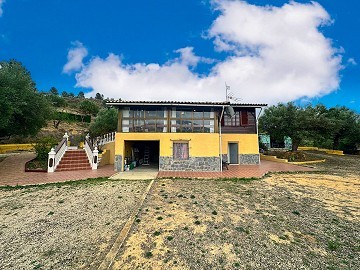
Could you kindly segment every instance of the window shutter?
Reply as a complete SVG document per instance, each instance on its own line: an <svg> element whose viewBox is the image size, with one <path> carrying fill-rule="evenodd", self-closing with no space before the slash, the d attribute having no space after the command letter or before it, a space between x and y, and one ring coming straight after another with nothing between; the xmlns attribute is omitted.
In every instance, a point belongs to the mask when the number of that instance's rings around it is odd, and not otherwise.
<svg viewBox="0 0 360 270"><path fill-rule="evenodd" d="M241 111L241 125L243 126L248 125L248 112L246 111Z"/></svg>

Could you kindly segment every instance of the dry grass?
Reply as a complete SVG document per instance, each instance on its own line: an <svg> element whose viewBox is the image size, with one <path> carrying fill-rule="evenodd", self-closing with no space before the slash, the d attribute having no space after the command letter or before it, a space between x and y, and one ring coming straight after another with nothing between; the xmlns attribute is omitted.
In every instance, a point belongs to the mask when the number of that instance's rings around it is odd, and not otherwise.
<svg viewBox="0 0 360 270"><path fill-rule="evenodd" d="M243 181L202 180L156 180L139 213L125 243L119 251L113 265L113 269L341 269L360 269L360 212L359 157L335 157L326 155L326 164L317 164L326 173L276 174L261 180ZM30 187L22 189L0 189L0 268L7 269L96 269L106 254L132 212L138 210L137 202L146 188L148 181L86 181L65 184Z"/></svg>
<svg viewBox="0 0 360 270"><path fill-rule="evenodd" d="M101 260L110 247L119 230L125 223L147 185L146 181L133 182L98 181L42 186L19 189L0 189L0 269L87 269Z"/></svg>

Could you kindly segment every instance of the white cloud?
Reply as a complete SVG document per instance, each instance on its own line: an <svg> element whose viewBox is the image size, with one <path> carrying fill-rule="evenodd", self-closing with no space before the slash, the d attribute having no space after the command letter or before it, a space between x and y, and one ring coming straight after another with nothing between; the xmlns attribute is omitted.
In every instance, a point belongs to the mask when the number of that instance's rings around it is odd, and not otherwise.
<svg viewBox="0 0 360 270"><path fill-rule="evenodd" d="M357 65L357 63L355 59L353 58L349 58L347 61L348 65L355 66Z"/></svg>
<svg viewBox="0 0 360 270"><path fill-rule="evenodd" d="M213 2L213 7L221 13L212 24L207 35L214 43L214 49L227 52L229 56L222 61L217 62L206 76L201 76L193 70L199 62L211 62L211 60L195 55L192 47L181 48L175 51L181 56L163 64L157 63L144 64L146 63L124 64L119 56L111 54L106 58L95 57L84 65L78 61L76 67L82 69L76 74L77 86L92 89L91 95L101 91L106 97L121 98L125 100L168 100L191 101L224 101L225 91L224 82L230 85L235 97L241 98L241 102L265 102L271 104L305 98L319 97L330 93L339 87L339 72L342 68L340 51L318 30L320 26L332 23L329 15L318 3L303 4L291 2L280 7L251 5L243 1L218 0Z"/></svg>
<svg viewBox="0 0 360 270"><path fill-rule="evenodd" d="M64 65L63 69L63 73L67 73L69 74L75 71L79 71L83 66L83 60L88 54L88 52L81 42L77 41L73 42L72 43L73 48L69 49L67 57L68 62Z"/></svg>
<svg viewBox="0 0 360 270"><path fill-rule="evenodd" d="M2 7L6 0L0 0L0 18L3 14L3 8Z"/></svg>

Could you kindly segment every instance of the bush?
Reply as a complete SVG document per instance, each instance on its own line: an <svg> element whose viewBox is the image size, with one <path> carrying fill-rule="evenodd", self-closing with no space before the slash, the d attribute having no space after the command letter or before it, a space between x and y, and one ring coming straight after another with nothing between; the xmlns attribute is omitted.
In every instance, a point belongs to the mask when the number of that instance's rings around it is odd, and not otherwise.
<svg viewBox="0 0 360 270"><path fill-rule="evenodd" d="M44 137L35 144L34 147L35 151L37 155L37 160L47 160L48 158L48 153L50 152L51 148L52 147L58 144L58 142L55 138L51 137Z"/></svg>

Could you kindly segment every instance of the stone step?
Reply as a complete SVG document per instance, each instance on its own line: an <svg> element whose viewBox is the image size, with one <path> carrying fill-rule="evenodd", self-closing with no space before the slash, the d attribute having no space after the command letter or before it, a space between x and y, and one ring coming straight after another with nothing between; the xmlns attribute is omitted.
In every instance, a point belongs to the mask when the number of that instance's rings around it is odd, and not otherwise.
<svg viewBox="0 0 360 270"><path fill-rule="evenodd" d="M84 160L80 161L68 161L60 162L58 166L71 165L71 166L78 165L84 165L88 164L89 166L89 162L87 160Z"/></svg>
<svg viewBox="0 0 360 270"><path fill-rule="evenodd" d="M91 168L88 162L87 164L85 163L81 163L79 164L59 164L57 167L57 169L71 168L78 167Z"/></svg>
<svg viewBox="0 0 360 270"><path fill-rule="evenodd" d="M62 171L69 171L84 170L91 170L91 167L89 166L87 167L79 167L63 168L57 168L56 170L57 172Z"/></svg>
<svg viewBox="0 0 360 270"><path fill-rule="evenodd" d="M62 161L66 161L81 160L88 160L87 156L83 157L84 156L79 157L65 156L60 160Z"/></svg>

